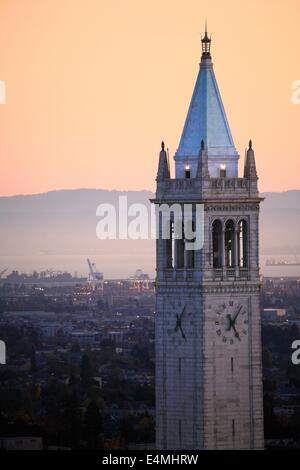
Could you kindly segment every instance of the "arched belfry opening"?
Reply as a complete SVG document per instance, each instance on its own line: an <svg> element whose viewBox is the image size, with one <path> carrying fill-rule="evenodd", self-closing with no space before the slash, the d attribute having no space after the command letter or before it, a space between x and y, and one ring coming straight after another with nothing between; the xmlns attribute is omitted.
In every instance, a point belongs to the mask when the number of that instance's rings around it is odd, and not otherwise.
<svg viewBox="0 0 300 470"><path fill-rule="evenodd" d="M176 247L176 268L180 269L184 268L184 254L185 250L184 233L184 229L182 221L178 221L177 223L176 230L177 235L178 233L178 237L175 241Z"/></svg>
<svg viewBox="0 0 300 470"><path fill-rule="evenodd" d="M213 267L216 268L221 268L222 266L222 224L220 220L215 220L212 225L212 237L213 259Z"/></svg>
<svg viewBox="0 0 300 470"><path fill-rule="evenodd" d="M195 267L195 250L194 248L188 249L188 245L192 243L193 245L195 242L195 237L192 239L187 239L185 233L185 249L186 257L185 264L187 269L194 269ZM191 221L192 229L193 233L195 233L195 220Z"/></svg>
<svg viewBox="0 0 300 470"><path fill-rule="evenodd" d="M165 229L165 233L169 235L169 237L165 239L166 253L165 261L166 261L165 267L168 268L173 268L174 266L174 253L175 249L174 236L174 224L173 220L171 220L166 222L167 226Z"/></svg>

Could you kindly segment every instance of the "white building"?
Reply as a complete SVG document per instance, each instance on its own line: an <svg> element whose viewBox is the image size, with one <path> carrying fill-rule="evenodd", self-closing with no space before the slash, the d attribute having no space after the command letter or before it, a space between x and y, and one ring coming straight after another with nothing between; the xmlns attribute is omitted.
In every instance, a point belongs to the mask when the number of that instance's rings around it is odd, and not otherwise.
<svg viewBox="0 0 300 470"><path fill-rule="evenodd" d="M97 346L99 343L100 338L100 334L99 332L91 331L79 331L77 332L72 332L71 337L74 340L78 341L79 345L82 346L88 345L93 346Z"/></svg>

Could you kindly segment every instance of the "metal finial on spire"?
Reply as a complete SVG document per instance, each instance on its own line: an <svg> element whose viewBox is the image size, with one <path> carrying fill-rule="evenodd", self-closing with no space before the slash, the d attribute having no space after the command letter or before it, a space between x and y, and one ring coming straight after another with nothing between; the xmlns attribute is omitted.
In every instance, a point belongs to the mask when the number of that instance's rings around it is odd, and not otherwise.
<svg viewBox="0 0 300 470"><path fill-rule="evenodd" d="M207 19L205 22L205 34L203 38L201 39L202 45L202 57L210 57L210 54L211 40L208 36L207 29Z"/></svg>
<svg viewBox="0 0 300 470"><path fill-rule="evenodd" d="M163 152L165 148L165 144L163 140L161 143L161 148Z"/></svg>
<svg viewBox="0 0 300 470"><path fill-rule="evenodd" d="M252 149L252 141L250 138L249 143L249 149Z"/></svg>
<svg viewBox="0 0 300 470"><path fill-rule="evenodd" d="M204 140L202 138L201 143L201 150L203 151L205 148Z"/></svg>

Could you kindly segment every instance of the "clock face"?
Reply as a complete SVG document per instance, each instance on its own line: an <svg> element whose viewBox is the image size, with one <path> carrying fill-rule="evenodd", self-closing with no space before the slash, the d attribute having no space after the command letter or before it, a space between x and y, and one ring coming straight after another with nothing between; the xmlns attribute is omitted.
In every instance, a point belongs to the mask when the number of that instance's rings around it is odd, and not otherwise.
<svg viewBox="0 0 300 470"><path fill-rule="evenodd" d="M248 333L248 309L245 303L237 301L225 301L216 308L214 320L216 334L221 342L231 345L240 343Z"/></svg>
<svg viewBox="0 0 300 470"><path fill-rule="evenodd" d="M193 325L191 306L182 301L175 301L170 303L170 312L168 316L168 334L172 336L174 343L175 341L181 344L186 342L190 336Z"/></svg>

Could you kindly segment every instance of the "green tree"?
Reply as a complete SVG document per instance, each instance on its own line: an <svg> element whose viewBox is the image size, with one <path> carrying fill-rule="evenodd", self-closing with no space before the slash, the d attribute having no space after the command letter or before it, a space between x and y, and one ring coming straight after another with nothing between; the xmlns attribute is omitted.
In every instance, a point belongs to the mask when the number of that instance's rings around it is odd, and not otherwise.
<svg viewBox="0 0 300 470"><path fill-rule="evenodd" d="M103 430L102 416L98 407L95 402L91 402L88 406L85 413L84 417L85 435L87 442L88 448L93 449L99 448L101 446L101 442L100 438Z"/></svg>
<svg viewBox="0 0 300 470"><path fill-rule="evenodd" d="M85 353L82 357L81 363L80 366L80 375L82 382L84 385L88 385L90 382L93 375L93 371L90 359L88 355L86 354Z"/></svg>
<svg viewBox="0 0 300 470"><path fill-rule="evenodd" d="M263 368L272 368L272 355L269 350L265 347L263 347L262 352L262 358Z"/></svg>
<svg viewBox="0 0 300 470"><path fill-rule="evenodd" d="M32 373L35 373L37 370L36 355L36 351L34 347L35 346L32 346L31 353L31 362L30 369Z"/></svg>

